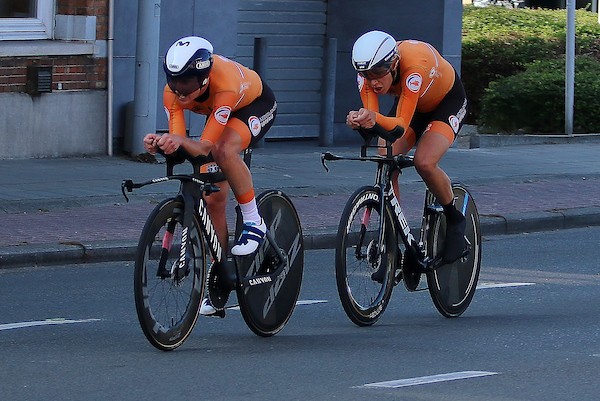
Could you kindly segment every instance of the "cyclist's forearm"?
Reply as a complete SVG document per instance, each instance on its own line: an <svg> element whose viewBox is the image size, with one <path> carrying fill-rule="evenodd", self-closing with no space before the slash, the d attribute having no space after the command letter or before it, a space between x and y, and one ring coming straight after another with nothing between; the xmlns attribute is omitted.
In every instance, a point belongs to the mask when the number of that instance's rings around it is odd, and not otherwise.
<svg viewBox="0 0 600 401"><path fill-rule="evenodd" d="M203 155L205 156L209 154L213 146L212 142L206 140L200 139L199 141L189 138L184 138L180 146L189 154L194 157L198 156Z"/></svg>

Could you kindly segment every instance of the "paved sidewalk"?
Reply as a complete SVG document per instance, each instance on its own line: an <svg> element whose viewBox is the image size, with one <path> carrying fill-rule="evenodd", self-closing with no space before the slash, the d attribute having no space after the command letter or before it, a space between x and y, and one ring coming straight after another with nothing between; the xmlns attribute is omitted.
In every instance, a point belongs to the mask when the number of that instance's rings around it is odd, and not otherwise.
<svg viewBox="0 0 600 401"><path fill-rule="evenodd" d="M157 184L133 192L127 204L121 193L120 184L125 177L140 181L163 176L164 165L137 162L120 157L90 157L86 158L0 160L0 258L0 268L65 263L94 262L110 260L132 260L137 240L146 218L157 202L177 191L176 184ZM442 166L452 179L463 183L469 188L478 205L484 236L533 231L600 225L600 143L533 145L472 149L452 148L443 160ZM328 162L329 173L321 165L320 154L325 151L347 156L358 156L359 146L318 147L315 142L270 142L255 151L251 162L256 192L279 187L291 197L299 212L307 249L333 248L340 215L347 199L359 186L372 184L375 164L355 161ZM424 186L415 171L406 171L401 181L402 203L409 222L414 228L418 227L422 207ZM230 201L228 216L231 228L234 202Z"/></svg>

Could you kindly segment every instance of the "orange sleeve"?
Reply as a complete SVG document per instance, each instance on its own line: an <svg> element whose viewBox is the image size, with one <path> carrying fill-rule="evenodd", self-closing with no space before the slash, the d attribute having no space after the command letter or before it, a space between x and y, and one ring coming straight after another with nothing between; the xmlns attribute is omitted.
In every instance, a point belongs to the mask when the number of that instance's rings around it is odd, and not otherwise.
<svg viewBox="0 0 600 401"><path fill-rule="evenodd" d="M415 112L419 97L418 93L408 92L403 90L401 95L400 95L395 117L389 117L381 114L377 114L376 121L378 123L387 130L393 130L396 126L400 126L405 131L406 131Z"/></svg>
<svg viewBox="0 0 600 401"><path fill-rule="evenodd" d="M357 73L357 81L359 92L363 107L371 111L379 112L379 107L378 96L374 93L364 77Z"/></svg>
<svg viewBox="0 0 600 401"><path fill-rule="evenodd" d="M169 133L174 134L181 136L187 136L186 131L185 118L183 110L179 103L176 100L176 96L170 89L166 84L164 89L163 96L163 103L165 111L167 115L169 128Z"/></svg>
<svg viewBox="0 0 600 401"><path fill-rule="evenodd" d="M376 112L376 122L388 131L393 129L397 126L402 127L405 132L408 127L406 121L410 121L415 111L418 98L418 94L411 96L401 95L396 113L396 117L388 117L380 113L379 108L378 96L373 91L369 84L362 76L358 75L357 79L361 100L364 108Z"/></svg>
<svg viewBox="0 0 600 401"><path fill-rule="evenodd" d="M229 120L232 111L239 101L239 96L233 92L228 91L226 92L221 92L215 95L214 107L208 119L205 127L202 133L201 138L209 141L213 143L216 143L222 134L226 125Z"/></svg>

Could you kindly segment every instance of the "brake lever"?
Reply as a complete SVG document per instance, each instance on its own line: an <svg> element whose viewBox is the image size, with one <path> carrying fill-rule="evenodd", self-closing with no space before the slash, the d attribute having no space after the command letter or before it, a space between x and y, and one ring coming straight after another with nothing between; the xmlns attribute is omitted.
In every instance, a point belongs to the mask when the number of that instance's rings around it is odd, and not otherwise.
<svg viewBox="0 0 600 401"><path fill-rule="evenodd" d="M127 192L132 192L133 188L133 181L130 179L126 179L128 180L123 180L121 185L122 193L126 200L126 202L129 202L129 199L127 195L126 194L126 190L127 188Z"/></svg>
<svg viewBox="0 0 600 401"><path fill-rule="evenodd" d="M326 153L322 153L321 156L321 162L323 166L327 173L328 171L329 173L329 168L327 166L325 161L326 159ZM328 151L327 153L329 153Z"/></svg>
<svg viewBox="0 0 600 401"><path fill-rule="evenodd" d="M343 157L339 156L333 154L328 151L329 152L322 153L321 156L321 161L323 166L327 172L329 172L329 168L327 166L325 160L330 161L341 160L342 158Z"/></svg>

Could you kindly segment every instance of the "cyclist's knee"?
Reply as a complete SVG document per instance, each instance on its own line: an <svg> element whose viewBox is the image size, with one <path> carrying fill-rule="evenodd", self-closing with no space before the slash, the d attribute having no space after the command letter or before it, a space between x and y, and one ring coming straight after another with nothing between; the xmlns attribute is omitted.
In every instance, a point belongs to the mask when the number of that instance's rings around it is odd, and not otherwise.
<svg viewBox="0 0 600 401"><path fill-rule="evenodd" d="M231 141L218 141L214 146L212 152L213 157L216 163L220 165L229 160L233 157L239 157L239 154L241 151L239 144Z"/></svg>
<svg viewBox="0 0 600 401"><path fill-rule="evenodd" d="M428 157L417 157L415 154L414 162L415 168L421 176L425 175L429 175L435 172L438 167L438 160Z"/></svg>

